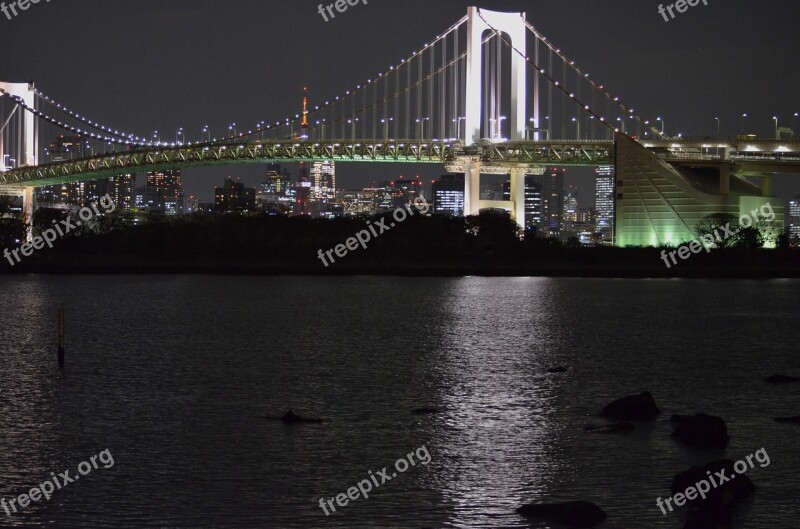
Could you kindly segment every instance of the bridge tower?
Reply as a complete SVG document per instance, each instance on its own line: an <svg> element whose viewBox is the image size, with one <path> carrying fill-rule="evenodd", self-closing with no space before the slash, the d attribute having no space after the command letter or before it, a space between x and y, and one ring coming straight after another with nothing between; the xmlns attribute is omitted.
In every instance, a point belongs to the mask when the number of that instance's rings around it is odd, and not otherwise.
<svg viewBox="0 0 800 529"><path fill-rule="evenodd" d="M13 167L38 165L38 137L36 127L36 121L34 115L15 104L7 116L0 116L0 173L12 167L6 165L6 160L14 159L16 163ZM3 195L19 197L22 201L28 224L28 240L32 239L33 193L33 187L4 187L0 192ZM33 83L11 83L0 81L0 88L9 95L18 97L31 109L35 108L35 95ZM11 128L16 126L18 130L14 133ZM16 122L11 120L18 114Z"/></svg>
<svg viewBox="0 0 800 529"><path fill-rule="evenodd" d="M466 118L463 141L467 147L481 140L481 118L487 110L483 108L482 68L484 53L482 42L486 31L499 31L517 51L511 50L511 78L510 141L525 140L527 99L527 66L525 58L527 51L527 38L526 16L524 12L514 13L496 12L469 6L467 15L466 100ZM478 159L470 159L465 162L465 215L477 215L483 207L494 207L500 204L492 203L481 204L480 195L480 183L481 165ZM511 215L521 227L524 227L524 191L525 173L524 169L510 171ZM533 119L537 127L539 122L538 87L537 81L534 85Z"/></svg>
<svg viewBox="0 0 800 529"><path fill-rule="evenodd" d="M7 138L12 136L10 128L12 115L0 123L0 170L6 170L6 153L17 160L17 166L30 166L37 165L37 154L38 150L35 120L34 115L17 106L10 112L20 113L22 132L18 138L19 145L7 145ZM30 109L35 108L35 95L33 83L9 83L0 81L0 88L10 95L21 98Z"/></svg>

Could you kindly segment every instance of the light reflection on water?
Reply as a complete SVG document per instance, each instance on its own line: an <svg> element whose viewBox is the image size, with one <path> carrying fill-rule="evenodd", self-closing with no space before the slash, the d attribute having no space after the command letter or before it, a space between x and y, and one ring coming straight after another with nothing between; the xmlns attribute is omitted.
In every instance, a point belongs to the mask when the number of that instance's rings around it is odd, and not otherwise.
<svg viewBox="0 0 800 529"><path fill-rule="evenodd" d="M760 493L739 512L747 527L794 528L798 467L797 430L772 422L773 416L797 414L799 388L766 386L759 380L772 372L799 373L800 361L792 352L800 303L800 281L658 281L501 278L420 279L375 278L113 277L1 277L0 358L0 494L7 499L107 448L115 455L115 467L97 471L11 519L0 512L0 526L37 527L505 527L549 527L524 521L513 512L520 503L540 499L597 501L610 515L604 528L679 527L679 515L661 516L654 498L667 495L672 475L688 466L723 456L738 459L765 446L773 466L749 471ZM653 392L665 415L627 436L590 435L582 427L603 422L595 415L610 399L647 389ZM733 439L727 450L702 453L676 445L669 437L668 415L703 411L726 418ZM333 497L424 444L431 451L431 465L415 467L327 518L318 506L320 497ZM67 369L60 373L55 365L55 313L62 304L67 310ZM264 418L290 409L328 422L290 428ZM440 414L419 416L409 412L419 406L437 406ZM548 374L547 368L567 365L567 374Z"/></svg>

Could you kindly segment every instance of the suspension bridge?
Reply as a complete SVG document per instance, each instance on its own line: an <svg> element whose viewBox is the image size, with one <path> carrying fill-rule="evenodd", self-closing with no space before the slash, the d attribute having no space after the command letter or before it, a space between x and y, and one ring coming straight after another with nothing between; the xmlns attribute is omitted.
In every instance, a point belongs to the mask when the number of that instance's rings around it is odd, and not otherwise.
<svg viewBox="0 0 800 529"><path fill-rule="evenodd" d="M661 118L649 121L591 77L526 20L525 13L504 13L470 7L464 16L431 41L378 74L309 109L305 100L302 112L276 120L262 120L244 131L230 124L225 135L216 138L204 127L201 137L187 142L182 130L173 143L115 128L55 101L33 83L0 83L0 193L20 195L31 218L34 188L165 169L232 164L326 160L359 163L419 163L443 165L447 171L465 173L465 214L476 214L486 207L505 207L517 223L524 227L524 183L526 174L541 174L551 166L614 166L616 170L616 242L617 246L673 244L695 238L695 226L711 213L738 215L763 202L779 203L770 190L773 172L800 173L800 144L791 133L787 139L735 138L692 139L668 137ZM480 174L506 174L510 176L510 201L485 201L480 198ZM69 153L49 149L52 139L65 134L81 139ZM761 178L760 187L746 177Z"/></svg>

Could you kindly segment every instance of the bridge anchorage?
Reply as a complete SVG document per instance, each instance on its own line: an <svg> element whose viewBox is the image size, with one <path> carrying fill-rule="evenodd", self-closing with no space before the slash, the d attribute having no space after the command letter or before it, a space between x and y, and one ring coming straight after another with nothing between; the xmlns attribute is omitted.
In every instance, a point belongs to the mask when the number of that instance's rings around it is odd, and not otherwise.
<svg viewBox="0 0 800 529"><path fill-rule="evenodd" d="M260 120L251 128L228 127L227 133L215 137L207 126L196 140L186 141L181 128L174 142L132 133L98 122L50 98L32 83L0 83L0 193L22 197L26 211L33 212L33 188L112 177L119 174L211 165L329 160L345 163L394 162L434 164L465 175L465 213L475 214L486 208L503 208L521 226L525 226L525 175L540 175L550 166L615 166L615 244L619 246L677 244L694 238L697 225L710 213L740 215L770 201L779 219L784 206L770 191L773 172L800 172L800 144L791 133L788 139L674 139L660 131L588 75L527 21L525 13L504 13L469 6L467 14L428 43L364 81L314 107L276 121ZM481 200L480 175L509 175L510 200ZM69 138L71 149L53 149L53 138ZM755 176L762 180L759 187L746 178Z"/></svg>

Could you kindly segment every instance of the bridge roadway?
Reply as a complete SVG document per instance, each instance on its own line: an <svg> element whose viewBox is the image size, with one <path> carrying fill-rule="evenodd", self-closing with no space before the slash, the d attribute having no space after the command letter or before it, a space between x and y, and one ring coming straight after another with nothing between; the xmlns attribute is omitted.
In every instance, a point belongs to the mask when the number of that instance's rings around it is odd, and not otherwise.
<svg viewBox="0 0 800 529"><path fill-rule="evenodd" d="M492 173L503 168L554 166L597 166L614 164L614 143L609 140L569 140L494 142L485 141L466 148L457 140L334 140L318 141L285 139L236 143L213 143L151 148L103 154L81 159L58 161L34 166L17 168L0 174L0 188L27 188L105 178L121 174L203 166L277 162L284 163L324 160L341 162L418 163L452 165L465 158L480 159L483 168ZM642 142L647 148L668 161L680 165L702 165L717 166L723 163L733 163L750 172L800 172L800 142L758 139L738 140L714 140L674 139Z"/></svg>

